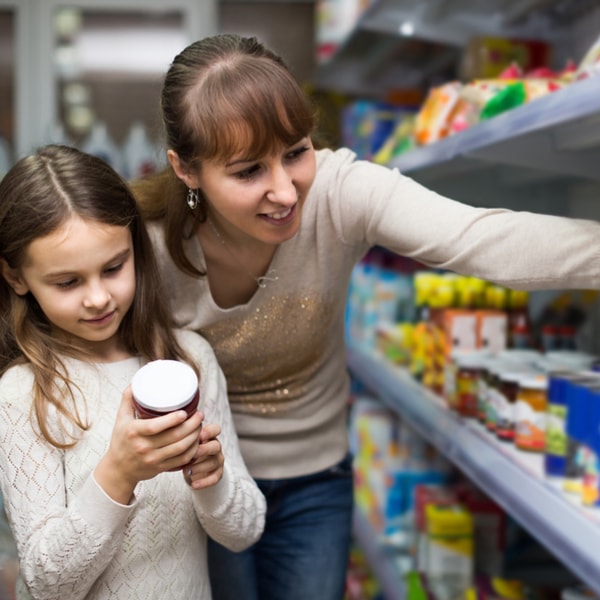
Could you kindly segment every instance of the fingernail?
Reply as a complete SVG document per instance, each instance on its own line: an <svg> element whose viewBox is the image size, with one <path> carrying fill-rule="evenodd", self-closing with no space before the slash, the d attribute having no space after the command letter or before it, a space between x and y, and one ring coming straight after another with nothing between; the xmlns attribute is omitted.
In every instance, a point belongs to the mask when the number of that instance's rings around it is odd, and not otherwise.
<svg viewBox="0 0 600 600"><path fill-rule="evenodd" d="M192 470L191 468L187 470L187 475L190 476L192 475Z"/></svg>

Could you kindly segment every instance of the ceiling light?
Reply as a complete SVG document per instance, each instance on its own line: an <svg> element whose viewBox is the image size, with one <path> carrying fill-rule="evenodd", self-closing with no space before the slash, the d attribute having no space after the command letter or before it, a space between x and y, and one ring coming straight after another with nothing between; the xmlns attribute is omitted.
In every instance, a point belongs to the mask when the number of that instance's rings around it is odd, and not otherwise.
<svg viewBox="0 0 600 600"><path fill-rule="evenodd" d="M412 22L410 21L406 21L400 24L399 30L400 34L404 36L412 36L414 33L414 26Z"/></svg>

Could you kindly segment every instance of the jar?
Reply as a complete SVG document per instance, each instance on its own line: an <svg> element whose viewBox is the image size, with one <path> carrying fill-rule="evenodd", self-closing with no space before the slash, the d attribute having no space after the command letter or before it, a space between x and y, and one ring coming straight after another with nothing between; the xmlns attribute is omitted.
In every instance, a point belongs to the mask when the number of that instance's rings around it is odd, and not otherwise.
<svg viewBox="0 0 600 600"><path fill-rule="evenodd" d="M479 380L482 374L482 361L481 357L473 356L459 356L456 360L456 383L454 409L462 416L476 419L478 410L478 396Z"/></svg>
<svg viewBox="0 0 600 600"><path fill-rule="evenodd" d="M185 363L173 360L157 360L148 363L136 372L132 380L132 390L137 418L151 418L163 415L178 410L185 410L189 418L197 410L199 401L198 379L194 370Z"/></svg>
<svg viewBox="0 0 600 600"><path fill-rule="evenodd" d="M547 394L548 380L546 376L539 375L525 378L521 380L515 406L515 435L514 439L516 447L522 450L534 452L545 452L545 433L547 402Z"/></svg>
<svg viewBox="0 0 600 600"><path fill-rule="evenodd" d="M487 430L493 432L496 430L498 398L500 381L500 374L506 369L506 365L501 361L494 364L488 372L487 388L486 393L486 400L484 420L484 424Z"/></svg>
<svg viewBox="0 0 600 600"><path fill-rule="evenodd" d="M513 442L515 435L515 407L521 379L527 376L525 373L508 371L500 373L497 393L496 422L495 433L497 438L503 441Z"/></svg>
<svg viewBox="0 0 600 600"><path fill-rule="evenodd" d="M493 371L499 360L493 356L489 355L482 360L481 371L478 384L477 395L477 402L476 419L483 425L485 426L487 409L489 389L493 379Z"/></svg>

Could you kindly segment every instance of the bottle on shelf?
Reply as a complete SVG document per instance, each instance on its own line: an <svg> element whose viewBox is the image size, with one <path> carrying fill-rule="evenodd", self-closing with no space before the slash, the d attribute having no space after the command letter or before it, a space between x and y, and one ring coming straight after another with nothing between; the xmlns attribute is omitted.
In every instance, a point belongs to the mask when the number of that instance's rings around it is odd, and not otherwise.
<svg viewBox="0 0 600 600"><path fill-rule="evenodd" d="M143 177L153 173L158 169L158 150L149 137L146 129L143 123L139 121L134 121L131 126L126 139L123 145L123 174L128 179L135 179Z"/></svg>
<svg viewBox="0 0 600 600"><path fill-rule="evenodd" d="M106 123L102 121L95 121L87 138L82 145L82 151L89 153L105 161L121 174L123 174L123 163L120 149L110 136Z"/></svg>

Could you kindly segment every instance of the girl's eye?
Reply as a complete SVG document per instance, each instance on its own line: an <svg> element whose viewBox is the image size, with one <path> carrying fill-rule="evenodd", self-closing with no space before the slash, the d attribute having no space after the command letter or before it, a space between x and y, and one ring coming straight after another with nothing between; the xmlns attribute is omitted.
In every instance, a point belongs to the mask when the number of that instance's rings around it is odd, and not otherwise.
<svg viewBox="0 0 600 600"><path fill-rule="evenodd" d="M56 283L56 286L61 289L67 289L72 287L76 284L76 280L74 279L70 279L72 280L63 281Z"/></svg>
<svg viewBox="0 0 600 600"><path fill-rule="evenodd" d="M123 263L120 263L118 264L107 268L106 271L107 274L111 274L119 272L123 267Z"/></svg>

